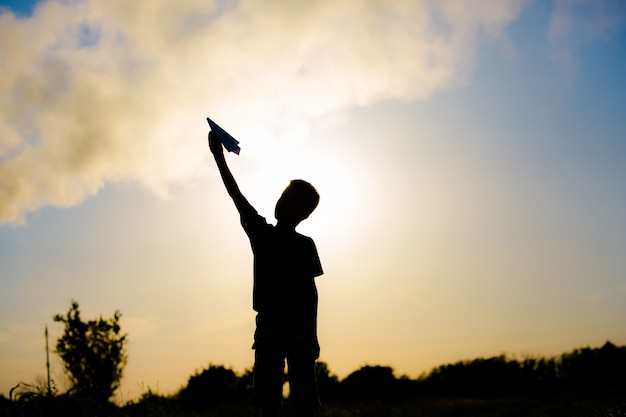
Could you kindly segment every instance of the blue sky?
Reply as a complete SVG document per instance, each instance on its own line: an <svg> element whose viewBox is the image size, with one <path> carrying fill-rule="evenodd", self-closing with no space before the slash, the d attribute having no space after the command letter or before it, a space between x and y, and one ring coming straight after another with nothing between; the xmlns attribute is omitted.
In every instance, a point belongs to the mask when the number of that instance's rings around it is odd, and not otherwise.
<svg viewBox="0 0 626 417"><path fill-rule="evenodd" d="M34 7L37 2L33 1L25 0L14 0L12 1L2 1L0 4L1 6L11 10L14 13L20 16L25 16L23 17L29 16L32 12Z"/></svg>
<svg viewBox="0 0 626 417"><path fill-rule="evenodd" d="M227 157L244 193L270 221L276 198L291 177L313 181L323 195L319 208L298 230L315 238L326 274L319 278L321 357L341 378L365 363L393 366L397 373L414 377L442 363L498 354L553 355L586 345L626 344L626 80L626 8L618 1L407 2L378 4L378 9L323 1L306 3L308 14L272 1L261 12L253 2L157 5L92 0L60 3L44 1L30 17L28 2L20 2L20 18L0 14L1 66L6 67L0 105L0 393L43 374L43 326L47 323L55 338L62 330L50 318L68 309L72 298L80 302L86 317L122 311L122 325L129 333L129 361L120 398L137 396L139 383L173 393L193 372L212 362L242 370L252 366L251 253L206 147L206 116L210 116L241 141L242 155ZM59 360L53 364L55 380L64 381ZM85 43L85 29L100 35Z"/></svg>

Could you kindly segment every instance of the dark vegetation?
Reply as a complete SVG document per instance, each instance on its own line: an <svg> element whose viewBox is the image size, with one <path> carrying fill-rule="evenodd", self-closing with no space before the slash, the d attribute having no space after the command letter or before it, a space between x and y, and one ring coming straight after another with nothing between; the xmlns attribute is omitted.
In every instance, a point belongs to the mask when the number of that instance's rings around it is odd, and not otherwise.
<svg viewBox="0 0 626 417"><path fill-rule="evenodd" d="M342 380L332 373L324 361L317 364L318 382L323 404L320 416L346 417L402 416L578 416L601 417L626 416L626 347L618 347L609 342L600 348L583 348L552 358L529 358L518 360L500 356L443 365L416 379L403 376L397 377L391 367L366 365L355 371ZM49 396L43 388L18 387L11 394L11 398L0 397L0 416L40 416L47 415L72 416L179 416L183 417L202 416L255 416L255 411L246 403L253 372L249 370L240 375L224 366L210 364L207 368L191 376L186 385L173 395L161 395L148 389L141 397L122 406L74 392ZM288 399L285 403L285 415L289 415Z"/></svg>
<svg viewBox="0 0 626 417"><path fill-rule="evenodd" d="M55 322L63 323L65 327L64 332L57 342L56 351L63 361L64 369L70 380L72 393L81 397L94 398L102 402L110 399L119 387L127 359L125 349L126 335L120 334L121 330L119 322L121 315L120 311L115 312L112 318L105 319L101 316L96 319L85 322L81 320L79 305L76 301L72 301L71 307L65 316L57 314L53 318Z"/></svg>
<svg viewBox="0 0 626 417"><path fill-rule="evenodd" d="M620 347L608 342L600 348L581 348L557 357L512 359L504 355L443 365L416 379L395 375L392 367L365 365L341 380L332 373L326 363L318 361L316 368L323 407L319 412L319 417L371 417L526 416L530 417L553 416L613 417L626 415L626 346ZM73 302L67 316L55 316L55 320L66 324L66 331L57 344L57 352L63 360L73 385L68 392L60 394L46 384L31 386L20 383L10 393L9 398L0 395L0 417L61 416L170 417L232 417L257 415L247 402L252 380L252 370L247 370L241 375L223 366L212 364L191 376L186 385L173 395L162 395L149 389L138 399L119 406L110 402L111 395L118 386L126 359L124 347L127 335L120 335L118 311L111 319L99 319L85 323L81 321L77 303ZM287 399L283 415L292 415Z"/></svg>

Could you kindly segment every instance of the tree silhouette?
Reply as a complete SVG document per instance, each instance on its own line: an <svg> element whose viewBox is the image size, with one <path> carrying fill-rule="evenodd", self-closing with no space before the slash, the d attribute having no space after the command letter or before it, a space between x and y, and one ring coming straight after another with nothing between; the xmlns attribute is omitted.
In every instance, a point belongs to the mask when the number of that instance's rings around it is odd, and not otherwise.
<svg viewBox="0 0 626 417"><path fill-rule="evenodd" d="M56 351L64 362L64 369L70 379L72 386L70 392L78 395L87 396L98 400L107 401L119 386L127 359L125 348L127 334L120 334L119 320L122 314L116 310L112 318L105 319L101 316L97 319L86 322L81 321L79 303L73 300L66 317L58 314L53 317L55 322L62 322L65 326L64 334L57 342Z"/></svg>

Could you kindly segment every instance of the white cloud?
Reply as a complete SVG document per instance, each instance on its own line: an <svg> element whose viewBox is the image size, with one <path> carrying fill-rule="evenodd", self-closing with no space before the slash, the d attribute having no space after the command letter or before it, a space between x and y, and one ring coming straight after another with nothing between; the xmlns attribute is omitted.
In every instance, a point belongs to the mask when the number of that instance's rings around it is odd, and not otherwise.
<svg viewBox="0 0 626 417"><path fill-rule="evenodd" d="M349 108L391 98L410 100L428 97L435 91L464 83L469 77L475 50L484 38L501 38L507 25L518 16L521 1L484 2L367 0L362 2L310 1L188 1L130 2L122 0L47 1L40 4L31 18L18 19L7 13L0 14L0 67L3 75L0 81L0 222L24 222L25 214L46 205L67 206L78 204L110 181L130 181L163 193L173 183L185 181L197 174L206 153L204 116L210 115L240 137L255 138L247 149L258 149L276 139L282 142L306 139L310 123Z"/></svg>

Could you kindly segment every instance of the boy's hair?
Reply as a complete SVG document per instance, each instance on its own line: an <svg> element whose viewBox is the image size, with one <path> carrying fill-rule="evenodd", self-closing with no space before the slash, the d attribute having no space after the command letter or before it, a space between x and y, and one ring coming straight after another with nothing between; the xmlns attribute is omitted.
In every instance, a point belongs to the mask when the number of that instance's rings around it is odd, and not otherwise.
<svg viewBox="0 0 626 417"><path fill-rule="evenodd" d="M318 205L320 198L319 194L313 185L306 181L299 179L295 179L290 181L289 185L286 187L285 191L289 190L290 193L294 193L299 203L298 208L302 210L302 214L305 218L313 212Z"/></svg>

